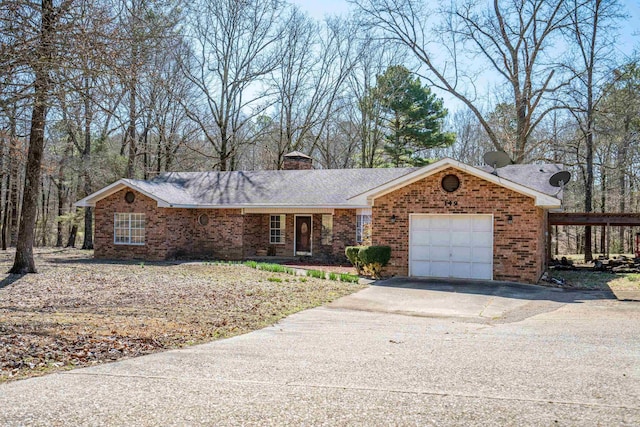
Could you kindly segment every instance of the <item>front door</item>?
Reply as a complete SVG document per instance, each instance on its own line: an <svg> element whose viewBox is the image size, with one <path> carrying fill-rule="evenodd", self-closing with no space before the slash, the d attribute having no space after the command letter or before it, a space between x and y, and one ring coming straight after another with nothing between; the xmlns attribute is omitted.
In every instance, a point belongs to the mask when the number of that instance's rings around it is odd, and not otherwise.
<svg viewBox="0 0 640 427"><path fill-rule="evenodd" d="M311 255L311 246L312 224L312 220L311 216L295 216L295 255Z"/></svg>

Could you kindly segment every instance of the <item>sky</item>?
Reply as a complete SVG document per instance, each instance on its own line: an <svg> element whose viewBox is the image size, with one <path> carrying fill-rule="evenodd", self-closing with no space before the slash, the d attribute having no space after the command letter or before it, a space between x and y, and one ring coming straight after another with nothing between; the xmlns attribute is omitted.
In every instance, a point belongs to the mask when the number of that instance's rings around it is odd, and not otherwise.
<svg viewBox="0 0 640 427"><path fill-rule="evenodd" d="M630 55L636 49L640 49L640 0L620 0L629 15L629 19L624 24L620 31L620 43L618 48L626 55ZM290 0L290 2L299 6L303 10L307 11L309 15L317 19L322 19L325 15L342 14L347 13L351 7L346 0Z"/></svg>
<svg viewBox="0 0 640 427"><path fill-rule="evenodd" d="M622 56L631 56L636 51L640 51L640 0L620 0L628 15L628 19L624 21L619 33L616 48ZM321 19L327 15L339 15L348 13L350 6L346 0L288 0L292 3L297 5L312 17L317 19ZM448 106L450 111L458 109L462 105L459 105L457 100L443 93L438 93L438 95L444 98L445 105Z"/></svg>

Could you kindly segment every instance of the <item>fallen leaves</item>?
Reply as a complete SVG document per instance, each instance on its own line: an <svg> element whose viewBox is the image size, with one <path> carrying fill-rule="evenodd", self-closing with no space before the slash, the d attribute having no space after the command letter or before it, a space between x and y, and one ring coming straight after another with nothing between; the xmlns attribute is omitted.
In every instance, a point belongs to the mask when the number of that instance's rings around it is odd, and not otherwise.
<svg viewBox="0 0 640 427"><path fill-rule="evenodd" d="M359 285L307 278L302 279L248 268L241 265L218 265L194 263L175 264L169 263L147 264L103 262L91 259L91 251L36 249L39 273L19 277L0 274L0 382L49 372L102 363L243 333L266 326L293 312L319 305L359 289ZM0 254L0 269L8 270L12 259L11 252ZM271 282L268 277L282 277L282 282Z"/></svg>

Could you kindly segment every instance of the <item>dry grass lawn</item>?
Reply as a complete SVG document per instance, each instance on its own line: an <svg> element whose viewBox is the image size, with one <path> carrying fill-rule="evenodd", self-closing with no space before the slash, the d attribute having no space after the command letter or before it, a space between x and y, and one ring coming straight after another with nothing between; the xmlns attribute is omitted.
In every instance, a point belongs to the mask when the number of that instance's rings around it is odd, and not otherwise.
<svg viewBox="0 0 640 427"><path fill-rule="evenodd" d="M15 276L6 274L13 261L13 252L0 253L0 378L0 382L81 366L91 365L241 334L271 324L292 313L323 304L362 288L360 285L260 271L241 265L217 265L210 263L114 263L94 261L90 251L49 249L36 250L37 275Z"/></svg>
<svg viewBox="0 0 640 427"><path fill-rule="evenodd" d="M630 290L640 290L640 274L630 273L618 273L604 272L582 269L577 270L570 270L566 271L558 270L550 270L549 275L555 278L566 280L566 288L578 289L623 291Z"/></svg>

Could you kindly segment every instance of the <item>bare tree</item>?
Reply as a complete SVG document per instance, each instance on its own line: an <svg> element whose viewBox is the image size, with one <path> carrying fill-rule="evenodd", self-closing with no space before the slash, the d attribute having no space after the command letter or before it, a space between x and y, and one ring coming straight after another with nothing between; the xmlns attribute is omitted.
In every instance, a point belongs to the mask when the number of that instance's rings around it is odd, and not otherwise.
<svg viewBox="0 0 640 427"><path fill-rule="evenodd" d="M545 97L566 83L556 72L546 50L561 36L559 30L568 25L569 12L564 6L564 0L525 0L493 1L492 7L484 9L483 4L472 1L451 4L451 9L443 11L444 24L438 35L428 29L435 26L433 20L434 12L426 9L424 2L416 0L352 0L358 7L365 25L380 32L381 38L396 42L410 49L426 71L425 78L433 87L448 92L473 111L496 150L505 150L503 143L483 110L476 83L487 76L476 70L489 71L498 77L497 85L509 92L509 103L513 105L516 123L515 148L509 153L515 162L523 162L528 155L532 133L550 111L558 107L553 104L546 105ZM439 44L440 58L431 48Z"/></svg>
<svg viewBox="0 0 640 427"><path fill-rule="evenodd" d="M36 215L40 185L40 171L44 145L47 105L52 87L51 73L54 66L54 58L56 54L56 36L60 30L59 26L63 16L71 5L70 1L63 2L60 6L53 6L53 0L43 0L39 6L33 4L17 8L16 13L27 12L29 18L33 15L39 16L39 24L34 30L35 35L33 45L28 47L33 56L29 55L28 65L33 73L33 104L31 118L31 123L22 207L15 258L10 273L15 274L35 273L36 269L33 255ZM24 15L17 18L21 20L28 18Z"/></svg>
<svg viewBox="0 0 640 427"><path fill-rule="evenodd" d="M187 114L196 124L213 149L217 160L216 167L222 171L231 169L241 143L242 128L267 108L266 95L261 89L261 83L277 66L281 52L276 52L276 42L282 37L282 29L278 21L284 5L280 0L249 0L245 1L225 0L200 0L190 12L190 34L192 42L191 49L180 57L183 71L196 88L197 97L185 104Z"/></svg>
<svg viewBox="0 0 640 427"><path fill-rule="evenodd" d="M573 111L583 137L585 152L583 173L584 185L584 210L589 213L593 210L594 170L595 121L598 104L602 98L604 85L612 58L612 48L615 22L620 16L620 7L616 0L573 0L567 4L568 13L571 25L567 30L576 51L576 57L565 65L576 77L572 94L575 101L570 110ZM592 229L588 225L585 229L585 261L592 260Z"/></svg>

